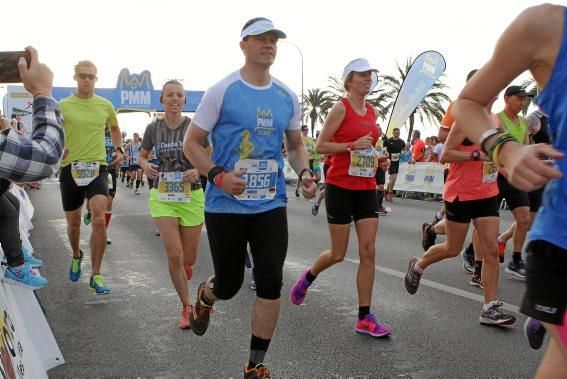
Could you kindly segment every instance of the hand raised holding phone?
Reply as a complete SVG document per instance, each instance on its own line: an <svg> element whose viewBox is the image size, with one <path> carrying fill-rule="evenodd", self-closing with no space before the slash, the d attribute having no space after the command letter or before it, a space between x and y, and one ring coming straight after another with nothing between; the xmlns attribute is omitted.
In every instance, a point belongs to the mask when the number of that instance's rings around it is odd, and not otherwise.
<svg viewBox="0 0 567 379"><path fill-rule="evenodd" d="M29 67L26 60L23 56L18 63L18 67L22 81L26 90L34 95L34 97L39 95L46 96L51 96L53 85L53 73L46 65L39 62L37 50L30 46L25 49L30 55Z"/></svg>

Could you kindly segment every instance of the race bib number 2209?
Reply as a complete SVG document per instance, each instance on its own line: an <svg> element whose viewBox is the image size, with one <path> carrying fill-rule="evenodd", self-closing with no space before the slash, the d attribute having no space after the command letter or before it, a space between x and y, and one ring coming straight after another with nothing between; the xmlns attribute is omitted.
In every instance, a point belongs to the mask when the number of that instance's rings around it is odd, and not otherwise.
<svg viewBox="0 0 567 379"><path fill-rule="evenodd" d="M247 182L245 191L240 195L235 195L236 198L240 200L263 200L274 199L276 192L278 173L278 166L277 161L272 159L266 160L245 159L243 160L239 160L235 165L235 171L242 169L247 170L243 177Z"/></svg>

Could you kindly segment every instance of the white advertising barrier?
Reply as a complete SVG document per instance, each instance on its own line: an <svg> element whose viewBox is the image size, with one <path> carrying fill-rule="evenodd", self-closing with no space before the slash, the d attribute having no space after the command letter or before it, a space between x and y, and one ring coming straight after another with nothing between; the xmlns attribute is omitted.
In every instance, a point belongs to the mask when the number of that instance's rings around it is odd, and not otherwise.
<svg viewBox="0 0 567 379"><path fill-rule="evenodd" d="M286 181L296 181L297 179L297 175L289 163L287 159L284 159L284 166L283 170L284 176ZM322 160L320 163L320 167L321 173L320 171L321 177L321 182L324 182L323 164Z"/></svg>
<svg viewBox="0 0 567 379"><path fill-rule="evenodd" d="M284 159L284 166L283 171L286 182L288 180L293 180L293 181L297 180L297 175L289 163L287 159Z"/></svg>
<svg viewBox="0 0 567 379"><path fill-rule="evenodd" d="M444 180L443 176L444 172L444 164L433 162L426 162L413 164L401 163L395 185L394 190L399 191L418 192L439 194L443 194L444 188Z"/></svg>
<svg viewBox="0 0 567 379"><path fill-rule="evenodd" d="M33 292L23 287L0 283L0 374L2 378L47 378L47 371L52 368L64 363L64 360L48 324ZM33 211L33 207L26 193L14 184L11 191L21 202L21 211L20 226L22 243L29 251L33 251L27 237L27 232L31 227L31 222L28 217ZM2 258L4 254L0 247L0 254ZM0 275L3 275L3 270L0 270Z"/></svg>

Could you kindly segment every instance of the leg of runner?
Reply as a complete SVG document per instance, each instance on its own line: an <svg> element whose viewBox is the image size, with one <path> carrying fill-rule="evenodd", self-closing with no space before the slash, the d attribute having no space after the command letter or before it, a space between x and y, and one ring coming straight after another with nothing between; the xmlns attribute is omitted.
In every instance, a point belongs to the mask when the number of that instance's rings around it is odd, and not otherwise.
<svg viewBox="0 0 567 379"><path fill-rule="evenodd" d="M482 283L484 291L484 302L479 319L480 323L491 325L511 325L516 322L516 318L509 314L504 313L500 308L503 302L496 300L499 272L498 249L497 242L495 236L499 228L499 217L495 216L473 218L473 223L478 235L479 255L483 258L482 271Z"/></svg>
<svg viewBox="0 0 567 379"><path fill-rule="evenodd" d="M349 240L350 230L350 224L343 225L337 224L328 224L331 240L331 246L330 250L323 251L308 272L314 277L317 277L323 271L335 264L343 261L346 254ZM303 298L294 300L292 297L292 302L297 305L301 304L303 302Z"/></svg>
<svg viewBox="0 0 567 379"><path fill-rule="evenodd" d="M193 266L196 260L198 252L201 233L203 224L201 224L194 226L187 226L181 227L181 241L183 249L183 264L184 270L186 274L187 280L191 280L193 275Z"/></svg>
<svg viewBox="0 0 567 379"><path fill-rule="evenodd" d="M512 212L516 221L516 226L513 235L513 260L510 262L505 271L509 274L521 279L525 279L525 265L523 260L521 254L528 230L531 223L530 210L528 206L522 206L514 209Z"/></svg>
<svg viewBox="0 0 567 379"><path fill-rule="evenodd" d="M319 208L321 203L325 197L325 189L323 188L319 193L312 207L312 215L315 216L318 214Z"/></svg>
<svg viewBox="0 0 567 379"><path fill-rule="evenodd" d="M456 256L459 254L463 246L469 227L469 223L462 223L446 220L446 226L447 238L445 242L430 247L421 258L415 257L410 260L407 273L405 279L405 284L407 291L411 294L415 294L419 286L419 282L424 270L430 265L445 259Z"/></svg>
<svg viewBox="0 0 567 379"><path fill-rule="evenodd" d="M80 230L81 220L82 206L76 210L70 211L65 211L65 214L67 222L67 232L73 255L73 258L78 259L82 258L79 245L80 243Z"/></svg>
<svg viewBox="0 0 567 379"><path fill-rule="evenodd" d="M473 235L475 242L475 254L478 258L478 260L482 260L482 272L481 274L482 280L481 284L484 289L485 304L495 300L498 283L499 267L497 256L497 242L495 237L497 233L499 225L499 221L498 217L481 217L473 220L473 224L475 228Z"/></svg>
<svg viewBox="0 0 567 379"><path fill-rule="evenodd" d="M142 180L142 176L143 172L141 169L136 169L134 173L136 185L135 183L135 194L138 195L140 194L139 191L140 184Z"/></svg>
<svg viewBox="0 0 567 379"><path fill-rule="evenodd" d="M107 204L107 196L101 195L95 195L89 199L89 202L92 214L92 229L90 241L91 257L92 268L91 289L95 290L98 294L105 294L110 293L110 290L105 286L100 273L101 266L106 246L105 212Z"/></svg>
<svg viewBox="0 0 567 379"><path fill-rule="evenodd" d="M545 354L536 374L536 378L562 378L567 377L567 354L565 340L558 334L558 326L552 324L544 323L547 331L552 335Z"/></svg>
<svg viewBox="0 0 567 379"><path fill-rule="evenodd" d="M190 302L188 284L188 273L185 269L185 265L191 268L192 275L192 266L195 262L198 249L198 243L202 224L194 227L186 227L180 226L178 218L174 217L154 217L154 222L160 231L161 237L167 257L170 276L175 289L182 304L182 313L178 324L180 328L185 329L190 328L189 314L193 310Z"/></svg>

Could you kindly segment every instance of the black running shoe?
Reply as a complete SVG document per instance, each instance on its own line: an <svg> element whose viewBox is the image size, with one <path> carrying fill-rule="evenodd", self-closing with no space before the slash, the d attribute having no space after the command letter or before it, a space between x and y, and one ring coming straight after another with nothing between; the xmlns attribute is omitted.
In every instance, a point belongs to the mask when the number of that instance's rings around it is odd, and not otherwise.
<svg viewBox="0 0 567 379"><path fill-rule="evenodd" d="M474 273L475 265L474 255L472 255L468 254L468 249L464 249L462 253L463 263L463 267L466 272L470 274Z"/></svg>
<svg viewBox="0 0 567 379"><path fill-rule="evenodd" d="M482 289L483 289L483 284L481 279L481 275L475 274L473 274L469 282L470 285L478 287Z"/></svg>
<svg viewBox="0 0 567 379"><path fill-rule="evenodd" d="M435 232L433 231L432 224L428 222L427 222L422 225L422 246L425 252L426 251L432 246L435 245L436 236L437 236Z"/></svg>
<svg viewBox="0 0 567 379"><path fill-rule="evenodd" d="M504 313L501 308L504 303L497 301L487 310L482 309L479 320L482 324L503 326L508 325L512 325L516 322L516 318L512 315Z"/></svg>
<svg viewBox="0 0 567 379"><path fill-rule="evenodd" d="M407 291L411 294L415 294L419 286L421 275L414 268L417 261L418 263L419 258L415 257L410 260L407 273L405 277L405 286Z"/></svg>
<svg viewBox="0 0 567 379"><path fill-rule="evenodd" d="M532 349L536 350L540 349L543 343L546 332L546 330L542 323L535 319L530 317L529 316L524 324L524 334L529 344Z"/></svg>
<svg viewBox="0 0 567 379"><path fill-rule="evenodd" d="M213 310L213 306L206 305L201 299L203 294L205 290L206 282L200 283L197 293L197 299L193 310L190 314L190 323L192 331L196 334L200 336L204 335L207 330L209 324L210 318L210 314Z"/></svg>

